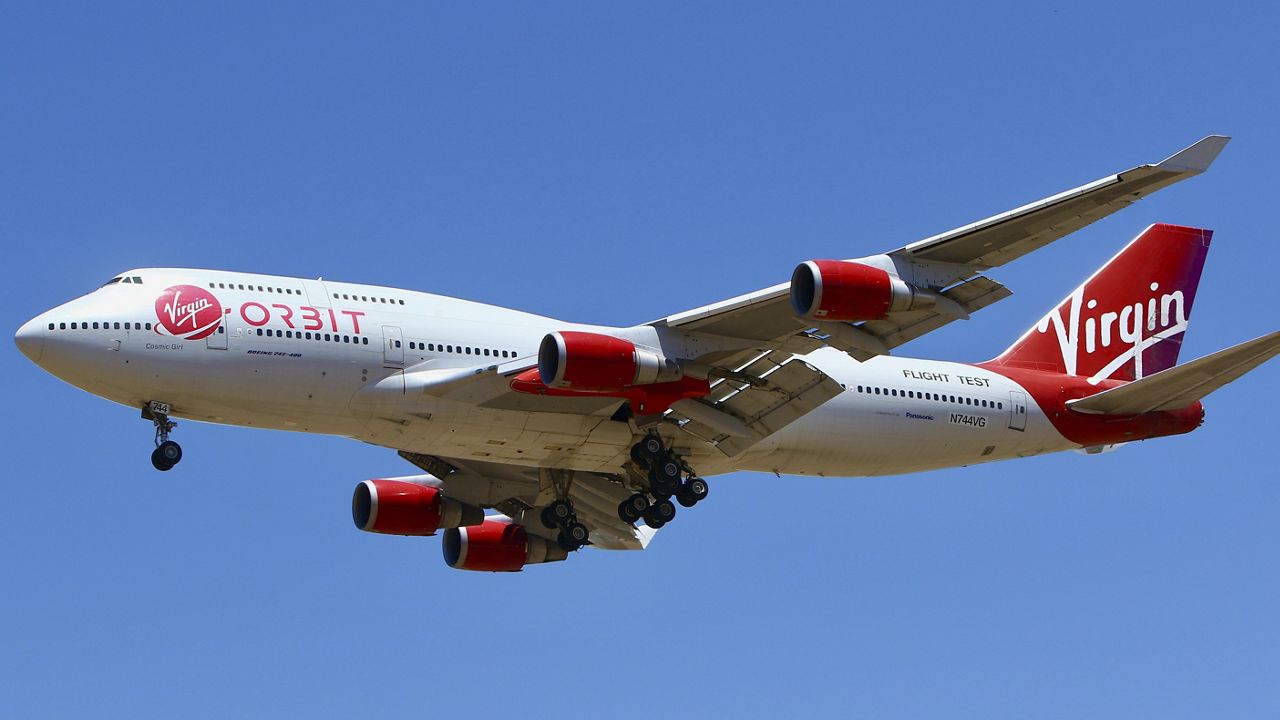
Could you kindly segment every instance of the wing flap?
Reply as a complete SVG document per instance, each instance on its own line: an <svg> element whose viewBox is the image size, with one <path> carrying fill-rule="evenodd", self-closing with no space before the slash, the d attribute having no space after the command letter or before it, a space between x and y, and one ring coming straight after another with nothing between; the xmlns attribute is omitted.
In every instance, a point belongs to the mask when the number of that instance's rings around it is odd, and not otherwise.
<svg viewBox="0 0 1280 720"><path fill-rule="evenodd" d="M1096 414L1127 415L1186 407L1249 372L1280 353L1280 332L1274 332L1261 337L1085 398L1067 401L1067 406L1074 411Z"/></svg>
<svg viewBox="0 0 1280 720"><path fill-rule="evenodd" d="M786 352L772 351L761 355L742 367L739 373L762 381L752 382L728 379L719 381L705 400L684 400L673 407L673 414L684 421L682 428L693 436L712 444L728 456L738 455L818 407L844 390L840 384L816 368ZM716 422L708 412L724 414L729 419Z"/></svg>

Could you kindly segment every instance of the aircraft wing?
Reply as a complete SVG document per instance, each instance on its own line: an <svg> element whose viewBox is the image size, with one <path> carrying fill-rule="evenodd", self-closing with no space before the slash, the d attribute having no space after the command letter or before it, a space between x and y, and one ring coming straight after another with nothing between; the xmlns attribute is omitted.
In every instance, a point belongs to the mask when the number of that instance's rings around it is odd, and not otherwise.
<svg viewBox="0 0 1280 720"><path fill-rule="evenodd" d="M439 368L430 362L404 369L403 378L404 392L409 395L427 395L483 407L512 410L590 415L600 413L611 414L621 401L615 398L603 397L572 397L518 393L511 390L511 382L520 374L537 367L537 357L527 357L494 364Z"/></svg>
<svg viewBox="0 0 1280 720"><path fill-rule="evenodd" d="M978 273L1011 261L1121 209L1155 191L1205 171L1230 139L1222 136L1209 136L1159 163L1139 166L979 221L903 246L878 257L882 264L891 263L903 280L934 290L959 305L948 312L929 310L895 313L882 320L848 325L859 332L857 339L871 349L862 350L866 357L891 349L1013 294L1010 289ZM790 283L783 283L762 290L666 317L651 324L759 343L760 349L775 347L806 329L790 307Z"/></svg>
<svg viewBox="0 0 1280 720"><path fill-rule="evenodd" d="M696 359L719 375L710 397L679 402L672 412L687 433L712 444L728 455L735 455L839 393L839 385L812 366L788 358L830 345L863 362L988 306L1013 294L1005 285L979 274L1044 246L1118 210L1159 189L1207 170L1229 139L1211 135L1157 164L1143 165L876 256L853 260L892 271L901 279L940 297L933 308L892 312L882 319L855 323L835 322L815 323L798 318L791 305L789 282L651 322L657 330L672 329L706 340L706 350Z"/></svg>
<svg viewBox="0 0 1280 720"><path fill-rule="evenodd" d="M1225 136L1208 136L1159 163L1139 166L980 221L913 243L890 253L921 260L968 265L976 270L1000 266L1111 214L1162 188L1205 171L1229 141Z"/></svg>

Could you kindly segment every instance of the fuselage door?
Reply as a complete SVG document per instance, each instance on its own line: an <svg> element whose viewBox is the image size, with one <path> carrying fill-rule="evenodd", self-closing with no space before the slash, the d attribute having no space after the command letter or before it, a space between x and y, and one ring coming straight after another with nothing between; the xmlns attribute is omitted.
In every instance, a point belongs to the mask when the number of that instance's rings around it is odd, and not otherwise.
<svg viewBox="0 0 1280 720"><path fill-rule="evenodd" d="M311 307L326 311L330 306L330 294L322 281L303 279L302 283Z"/></svg>
<svg viewBox="0 0 1280 720"><path fill-rule="evenodd" d="M1026 425L1027 410L1026 395L1021 391L1010 391L1010 409L1009 428L1018 431L1025 431Z"/></svg>
<svg viewBox="0 0 1280 720"><path fill-rule="evenodd" d="M404 364L404 354L403 341L401 329L397 326L382 325L384 356L384 367L402 368Z"/></svg>
<svg viewBox="0 0 1280 720"><path fill-rule="evenodd" d="M224 350L228 349L228 335L230 331L228 327L228 321L229 315L224 315L223 320L219 325L216 330L206 338L207 349Z"/></svg>

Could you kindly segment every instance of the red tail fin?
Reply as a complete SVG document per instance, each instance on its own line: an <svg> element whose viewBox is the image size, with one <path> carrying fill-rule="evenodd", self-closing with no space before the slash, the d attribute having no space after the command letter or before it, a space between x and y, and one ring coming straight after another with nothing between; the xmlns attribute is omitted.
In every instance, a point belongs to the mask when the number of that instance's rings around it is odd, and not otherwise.
<svg viewBox="0 0 1280 720"><path fill-rule="evenodd" d="M993 363L1087 377L1093 383L1103 379L1132 380L1175 366L1213 231L1163 224L1151 225L1002 354Z"/></svg>

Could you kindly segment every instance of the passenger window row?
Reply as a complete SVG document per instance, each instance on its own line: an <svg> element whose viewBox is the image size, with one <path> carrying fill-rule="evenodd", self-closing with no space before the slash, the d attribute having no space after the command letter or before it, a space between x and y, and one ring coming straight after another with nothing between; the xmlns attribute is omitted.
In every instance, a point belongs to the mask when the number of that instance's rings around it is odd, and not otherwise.
<svg viewBox="0 0 1280 720"><path fill-rule="evenodd" d="M236 283L214 283L210 282L208 285L210 289L225 289L247 291L252 291L283 294L290 295L302 295L302 291L290 288L283 288L250 284Z"/></svg>
<svg viewBox="0 0 1280 720"><path fill-rule="evenodd" d="M391 299L373 296L357 295L345 293L338 293L334 292L332 298L354 301L399 305L405 305L404 299Z"/></svg>
<svg viewBox="0 0 1280 720"><path fill-rule="evenodd" d="M410 341L408 349L433 352L444 352L471 355L481 355L491 357L513 358L517 357L516 351L501 350L463 346L456 346L451 344L429 343Z"/></svg>
<svg viewBox="0 0 1280 720"><path fill-rule="evenodd" d="M994 409L1003 409L1003 402L937 393L857 385L857 391L861 393L921 400L927 400Z"/></svg>
<svg viewBox="0 0 1280 720"><path fill-rule="evenodd" d="M325 333L287 330L257 328L255 333L259 336L325 341L361 344L368 345L370 339L366 337Z"/></svg>
<svg viewBox="0 0 1280 720"><path fill-rule="evenodd" d="M145 328L147 331L152 329L152 323L128 322L72 322L70 323L62 322L60 323L48 323L48 330L69 330L108 329L141 330Z"/></svg>

